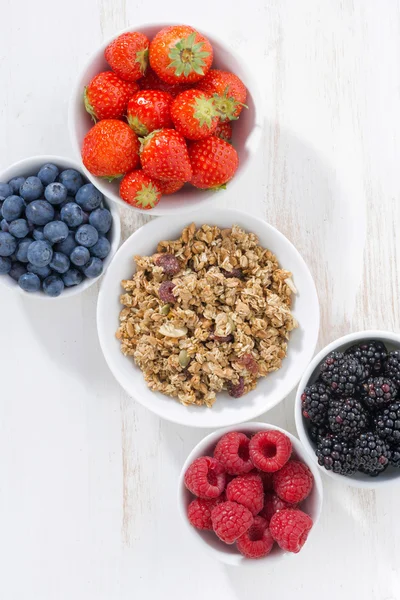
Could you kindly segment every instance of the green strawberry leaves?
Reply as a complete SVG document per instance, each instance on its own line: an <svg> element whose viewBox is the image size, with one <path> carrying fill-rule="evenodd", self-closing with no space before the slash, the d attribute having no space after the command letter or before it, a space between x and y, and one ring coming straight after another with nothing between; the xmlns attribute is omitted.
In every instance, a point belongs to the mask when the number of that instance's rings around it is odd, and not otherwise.
<svg viewBox="0 0 400 600"><path fill-rule="evenodd" d="M168 55L172 62L167 66L175 70L175 76L181 76L188 77L191 72L194 72L200 75L204 75L204 69L205 63L203 59L209 56L211 52L202 51L202 49L204 42L195 43L196 33L195 31L185 38L183 38L173 47L171 49Z"/></svg>

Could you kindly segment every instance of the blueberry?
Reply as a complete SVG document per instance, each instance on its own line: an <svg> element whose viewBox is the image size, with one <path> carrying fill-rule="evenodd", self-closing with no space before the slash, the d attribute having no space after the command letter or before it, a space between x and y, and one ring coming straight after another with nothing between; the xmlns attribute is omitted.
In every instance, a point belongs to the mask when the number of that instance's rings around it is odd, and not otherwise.
<svg viewBox="0 0 400 600"><path fill-rule="evenodd" d="M92 212L89 216L89 223L97 229L101 233L105 234L110 230L112 222L112 218L111 214L109 210L105 208L98 208Z"/></svg>
<svg viewBox="0 0 400 600"><path fill-rule="evenodd" d="M103 264L102 260L96 257L92 257L89 261L82 269L87 278L92 278L97 277L102 273L103 269Z"/></svg>
<svg viewBox="0 0 400 600"><path fill-rule="evenodd" d="M77 231L75 235L75 239L78 244L86 247L90 247L96 244L98 240L98 232L92 225L86 224L80 226Z"/></svg>
<svg viewBox="0 0 400 600"><path fill-rule="evenodd" d="M43 226L54 219L54 209L51 204L44 200L38 200L32 202L27 206L26 211L26 217L29 221L35 225Z"/></svg>
<svg viewBox="0 0 400 600"><path fill-rule="evenodd" d="M109 241L106 237L100 237L98 241L95 245L90 248L90 251L91 255L101 259L103 259L108 256L109 253L111 249L111 245Z"/></svg>
<svg viewBox="0 0 400 600"><path fill-rule="evenodd" d="M19 196L11 195L4 200L2 207L2 214L3 218L10 222L13 220L18 219L22 214L25 207L25 203L23 199Z"/></svg>
<svg viewBox="0 0 400 600"><path fill-rule="evenodd" d="M26 292L36 292L40 290L41 282L39 278L36 274L32 273L25 273L20 276L18 281L18 285Z"/></svg>
<svg viewBox="0 0 400 600"><path fill-rule="evenodd" d="M103 195L94 185L89 183L82 186L78 191L76 195L76 203L80 205L84 210L90 211L95 209L99 207L103 199Z"/></svg>
<svg viewBox="0 0 400 600"><path fill-rule="evenodd" d="M55 251L60 252L69 256L73 250L77 245L77 244L75 240L75 234L72 232L70 232L65 240L59 243L57 243L54 247Z"/></svg>
<svg viewBox="0 0 400 600"><path fill-rule="evenodd" d="M50 264L53 255L53 251L50 245L47 241L35 241L29 246L27 255L29 262L38 267L43 267Z"/></svg>
<svg viewBox="0 0 400 600"><path fill-rule="evenodd" d="M69 230L67 226L64 222L60 221L52 221L46 224L43 229L43 233L45 238L52 244L61 242L65 240L68 236Z"/></svg>
<svg viewBox="0 0 400 600"><path fill-rule="evenodd" d="M44 279L51 275L52 271L50 267L51 266L37 267L36 266L29 263L28 263L27 267L27 271L33 273L34 273L39 276L40 279Z"/></svg>
<svg viewBox="0 0 400 600"><path fill-rule="evenodd" d="M55 165L50 163L45 163L40 169L37 176L41 181L44 186L46 186L55 181L59 173L58 169Z"/></svg>
<svg viewBox="0 0 400 600"><path fill-rule="evenodd" d="M29 238L25 238L25 239L20 241L16 252L16 259L21 262L23 263L27 263L28 262L28 258L27 253L28 253L28 249L33 242L33 240Z"/></svg>
<svg viewBox="0 0 400 600"><path fill-rule="evenodd" d="M84 211L82 212L83 218L82 224L87 224L89 221L89 213L88 213Z"/></svg>
<svg viewBox="0 0 400 600"><path fill-rule="evenodd" d="M11 277L16 281L18 282L19 278L25 273L26 273L26 266L23 264L19 262L16 262L12 263L11 269L9 272L10 277Z"/></svg>
<svg viewBox="0 0 400 600"><path fill-rule="evenodd" d="M72 252L70 256L70 259L73 264L80 267L85 265L89 260L90 259L90 255L89 250L85 247L81 246L77 246Z"/></svg>
<svg viewBox="0 0 400 600"><path fill-rule="evenodd" d="M67 188L69 194L74 195L74 197L83 183L82 175L77 171L73 169L66 169L60 173L59 177L59 181Z"/></svg>
<svg viewBox="0 0 400 600"><path fill-rule="evenodd" d="M83 223L83 212L79 205L75 203L70 203L61 208L61 220L66 223L70 227L77 227Z"/></svg>
<svg viewBox="0 0 400 600"><path fill-rule="evenodd" d="M19 191L20 195L24 199L29 202L37 199L41 197L43 193L43 185L39 178L35 176L29 176L24 182L21 186Z"/></svg>
<svg viewBox="0 0 400 600"><path fill-rule="evenodd" d="M55 297L59 296L62 292L64 288L64 284L62 279L56 275L51 275L43 281L43 290L48 296Z"/></svg>
<svg viewBox="0 0 400 600"><path fill-rule="evenodd" d="M7 257L12 255L15 251L17 247L17 241L10 233L6 232L0 232L0 256Z"/></svg>
<svg viewBox="0 0 400 600"><path fill-rule="evenodd" d="M16 177L11 179L8 183L11 189L11 194L15 194L18 195L19 193L20 188L25 181L25 177Z"/></svg>
<svg viewBox="0 0 400 600"><path fill-rule="evenodd" d="M83 279L83 276L81 272L76 269L73 268L69 270L64 274L62 276L63 281L66 287L69 287L77 285L81 283Z"/></svg>
<svg viewBox="0 0 400 600"><path fill-rule="evenodd" d="M57 252L56 251L53 255L52 262L51 260L50 266L52 269L58 273L63 273L67 272L70 266L70 259L64 254Z"/></svg>
<svg viewBox="0 0 400 600"><path fill-rule="evenodd" d="M14 237L19 238L23 238L27 236L29 232L28 222L24 219L16 219L9 224L9 231Z"/></svg>
<svg viewBox="0 0 400 600"><path fill-rule="evenodd" d="M5 220L7 219L2 219L0 223L0 227L1 231L5 232L9 232L9 223Z"/></svg>
<svg viewBox="0 0 400 600"><path fill-rule="evenodd" d="M38 227L33 230L32 235L34 239L34 240L38 241L41 240L45 240L43 229L42 227Z"/></svg>
<svg viewBox="0 0 400 600"><path fill-rule="evenodd" d="M0 197L3 197L4 199L12 195L13 193L11 188L9 184L0 182Z"/></svg>
<svg viewBox="0 0 400 600"><path fill-rule="evenodd" d="M12 262L11 264L11 259L8 257L0 257L0 275L7 274L11 270Z"/></svg>
<svg viewBox="0 0 400 600"><path fill-rule="evenodd" d="M75 203L75 198L71 196L67 196L67 197L59 206L60 210L66 205L70 203Z"/></svg>
<svg viewBox="0 0 400 600"><path fill-rule="evenodd" d="M61 183L55 182L50 184L46 187L44 195L46 200L52 204L56 205L60 204L66 200L67 196L67 188Z"/></svg>

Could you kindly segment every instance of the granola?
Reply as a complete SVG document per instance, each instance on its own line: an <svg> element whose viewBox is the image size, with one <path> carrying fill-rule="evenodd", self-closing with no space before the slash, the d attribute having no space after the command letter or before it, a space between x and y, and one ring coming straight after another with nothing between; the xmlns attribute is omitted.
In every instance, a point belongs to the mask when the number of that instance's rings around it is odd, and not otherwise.
<svg viewBox="0 0 400 600"><path fill-rule="evenodd" d="M124 292L120 298L123 308L120 314L120 325L116 335L120 341L123 354L131 357L141 370L149 388L178 399L184 405L204 405L211 407L216 399L216 393L226 390L236 398L255 388L258 379L280 368L287 351L287 342L290 332L298 325L291 311L292 294L297 292L289 272L281 268L272 251L260 247L256 234L247 232L235 225L230 229L221 229L215 226L204 225L198 229L192 224L183 230L178 240L160 242L154 256L135 256L137 271L131 279L121 281Z"/></svg>

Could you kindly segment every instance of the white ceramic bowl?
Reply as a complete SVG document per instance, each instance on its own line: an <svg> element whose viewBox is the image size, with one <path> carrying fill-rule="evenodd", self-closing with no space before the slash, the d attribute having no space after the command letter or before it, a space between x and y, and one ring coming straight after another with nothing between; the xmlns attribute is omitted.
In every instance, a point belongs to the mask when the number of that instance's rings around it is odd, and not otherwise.
<svg viewBox="0 0 400 600"><path fill-rule="evenodd" d="M214 50L214 57L213 68L218 68L234 72L242 79L248 90L247 109L243 109L239 119L234 124L233 143L239 155L240 164L237 172L228 185L229 191L233 190L246 171L248 163L257 150L262 131L262 121L259 113L260 103L258 96L257 85L251 74L250 65L243 63L237 54L213 34L200 30L210 41ZM143 33L151 40L160 29L172 23L135 25L121 32L117 32L99 48L94 52L78 77L72 93L69 109L69 129L71 141L77 156L81 157L81 148L83 140L86 134L93 125L93 121L84 108L83 99L83 89L98 72L111 69L104 59L104 51L107 45L120 34L126 31L138 31ZM200 190L186 184L182 190L170 196L163 197L158 205L150 211L145 211L132 207L130 209L153 215L166 215L181 214L205 207L210 203L214 204L217 196L214 191ZM112 200L124 206L128 205L119 198L119 181L109 183L104 178L93 177L82 164L83 169L90 181ZM218 197L224 197L223 190Z"/></svg>
<svg viewBox="0 0 400 600"><path fill-rule="evenodd" d="M233 431L239 431L249 435L264 430L279 430L290 438L293 448L293 456L308 465L314 477L314 485L309 496L301 505L301 510L309 514L313 521L313 525L305 545L312 544L313 532L320 516L323 498L323 489L321 477L317 468L298 439L288 432L274 425L261 422L250 422L237 427L229 427L212 433L204 438L200 443L196 445L187 458L180 474L178 485L178 508L184 525L190 536L215 558L230 566L252 565L265 568L275 565L277 561L286 560L297 555L282 550L275 544L271 554L261 559L247 559L240 554L235 545L228 545L224 543L211 531L202 531L195 528L189 523L187 516L187 507L195 497L185 488L184 479L186 471L192 462L199 457L207 455L211 456L218 440L226 433Z"/></svg>
<svg viewBox="0 0 400 600"><path fill-rule="evenodd" d="M113 374L128 394L161 417L180 424L197 427L221 427L249 420L258 416L278 403L295 387L314 352L319 328L319 307L315 286L307 266L295 247L279 232L264 221L242 212L231 209L214 209L208 208L193 214L153 220L138 230L121 246L104 277L99 296L97 318L98 331L101 345L105 358ZM293 273L293 281L298 290L293 306L293 312L300 325L291 335L288 347L288 354L281 369L259 380L257 388L239 399L234 400L225 393L219 394L213 407L186 407L170 397L149 390L140 371L131 358L123 356L120 350L120 344L115 335L119 322L118 318L121 308L119 297L122 292L120 280L130 278L134 270L133 255L151 255L156 251L157 243L162 240L178 238L183 228L192 222L199 226L207 224L228 228L235 224L258 235L261 245L274 252L282 266Z"/></svg>
<svg viewBox="0 0 400 600"><path fill-rule="evenodd" d="M18 176L26 177L37 174L41 166L46 163L54 163L61 170L70 168L78 171L85 177L82 171L81 165L75 161L64 157L49 155L40 155L21 160L15 163L0 173L0 181L7 182L11 179ZM0 284L16 291L26 297L43 300L55 301L62 298L66 298L80 293L87 289L103 275L96 278L84 279L81 284L69 288L65 288L61 295L56 297L47 296L43 291L32 293L24 292L13 279L7 275L0 275ZM109 254L103 262L104 266L103 273L111 262L114 255L118 248L120 241L120 218L118 208L105 197L104 204L110 210L113 219L113 223L109 238L111 249Z"/></svg>
<svg viewBox="0 0 400 600"><path fill-rule="evenodd" d="M371 477L362 473L357 473L351 476L344 476L325 469L324 467L319 465L315 452L316 445L310 438L306 426L307 424L302 415L302 409L301 396L306 386L314 382L318 376L320 363L324 360L327 355L333 351L344 351L349 347L364 340L370 340L375 339L383 342L389 350L396 350L400 349L400 335L392 332L376 330L370 330L353 333L340 338L334 341L321 350L313 359L304 373L299 384L295 402L295 421L300 440L309 453L313 460L324 473L333 479L354 487L363 488L376 488L396 481L400 484L400 470L394 468L388 467L383 473L376 477Z"/></svg>

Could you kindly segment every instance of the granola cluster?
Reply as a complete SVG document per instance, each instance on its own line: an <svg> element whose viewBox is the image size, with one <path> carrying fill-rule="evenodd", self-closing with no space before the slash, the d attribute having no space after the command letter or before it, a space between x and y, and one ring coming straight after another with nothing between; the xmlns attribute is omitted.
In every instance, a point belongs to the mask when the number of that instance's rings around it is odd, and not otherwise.
<svg viewBox="0 0 400 600"><path fill-rule="evenodd" d="M286 353L289 333L298 325L290 310L292 294L296 292L289 272L281 269L273 252L261 247L255 234L246 232L237 226L227 229L204 225L198 229L192 224L183 230L180 239L160 242L153 257L135 256L137 269L131 280L122 281L123 293L120 299L123 308L120 314L120 325L116 335L120 341L123 354L132 357L141 370L150 389L177 398L184 405L206 405L210 408L216 399L216 393L226 389L232 397L238 397L255 388L258 378L280 368Z"/></svg>

